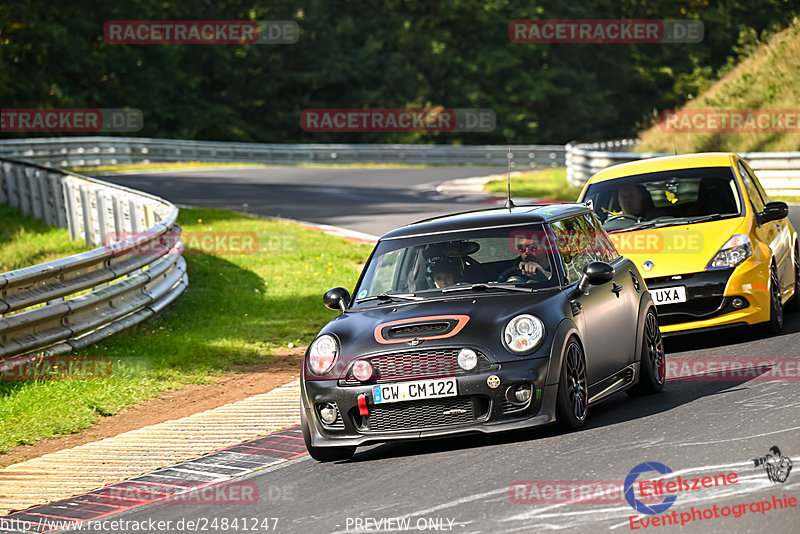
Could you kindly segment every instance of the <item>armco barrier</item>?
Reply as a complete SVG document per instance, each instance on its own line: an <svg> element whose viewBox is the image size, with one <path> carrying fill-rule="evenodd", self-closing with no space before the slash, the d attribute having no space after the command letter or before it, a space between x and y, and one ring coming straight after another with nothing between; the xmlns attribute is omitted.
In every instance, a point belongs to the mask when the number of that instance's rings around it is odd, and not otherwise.
<svg viewBox="0 0 800 534"><path fill-rule="evenodd" d="M366 144L267 144L115 137L65 137L59 138L0 139L0 156L34 162L52 167L91 166L149 162L199 161L216 162L252 162L270 164L327 163L377 163L493 166L506 167L508 160L509 145L462 145ZM565 149L563 145L511 145L512 159L515 169L564 166Z"/></svg>
<svg viewBox="0 0 800 534"><path fill-rule="evenodd" d="M673 154L665 153L639 153L631 152L637 140L621 140L596 143L569 143L566 147L567 178L570 184L578 187L583 186L593 174L609 166L630 161ZM740 154L749 164L769 194L780 195L800 195L800 152L753 152Z"/></svg>
<svg viewBox="0 0 800 534"><path fill-rule="evenodd" d="M184 291L188 283L181 241L173 238L181 232L176 222L178 209L169 202L154 196L78 175L33 164L0 158L0 202L19 207L24 213L41 219L51 225L68 228L72 237L85 239L87 244L98 248L64 258L0 274L0 355L4 369L14 365L18 358L7 357L30 354L57 354L90 344L141 321L160 311ZM103 238L113 232L117 235L136 234L133 238L106 247ZM148 252L144 254L135 252L145 247Z"/></svg>

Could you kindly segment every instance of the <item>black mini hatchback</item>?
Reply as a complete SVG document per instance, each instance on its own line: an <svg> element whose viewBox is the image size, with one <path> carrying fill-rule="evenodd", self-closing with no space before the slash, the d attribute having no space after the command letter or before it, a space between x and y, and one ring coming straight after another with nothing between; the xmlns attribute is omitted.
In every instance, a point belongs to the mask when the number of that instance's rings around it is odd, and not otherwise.
<svg viewBox="0 0 800 534"><path fill-rule="evenodd" d="M626 389L629 394L654 393L664 388L665 358L655 307L635 263L619 255L589 207L577 204L556 204L482 210L422 221L389 232L378 241L352 295L344 288L333 288L324 295L324 305L342 312L319 332L305 354L301 376L302 428L309 455L322 462L350 458L361 444L475 432L491 433L557 422L567 430L583 426L590 406Z"/></svg>

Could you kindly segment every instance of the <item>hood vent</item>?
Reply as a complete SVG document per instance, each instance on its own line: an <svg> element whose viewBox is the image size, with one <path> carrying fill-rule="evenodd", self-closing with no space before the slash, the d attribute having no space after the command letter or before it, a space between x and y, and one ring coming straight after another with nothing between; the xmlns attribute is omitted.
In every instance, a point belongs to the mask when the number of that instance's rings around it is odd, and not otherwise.
<svg viewBox="0 0 800 534"><path fill-rule="evenodd" d="M383 334L384 338L388 340L396 339L419 338L423 339L428 337L444 335L450 332L456 325L458 321L452 320L421 323L404 324L385 328Z"/></svg>

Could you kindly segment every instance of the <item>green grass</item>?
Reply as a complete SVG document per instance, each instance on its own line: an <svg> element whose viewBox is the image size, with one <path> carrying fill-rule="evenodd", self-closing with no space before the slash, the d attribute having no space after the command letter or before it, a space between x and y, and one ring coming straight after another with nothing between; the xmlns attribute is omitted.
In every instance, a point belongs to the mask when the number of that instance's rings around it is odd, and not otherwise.
<svg viewBox="0 0 800 534"><path fill-rule="evenodd" d="M512 197L528 197L549 200L576 201L581 189L571 186L566 179L566 167L537 171L533 171L511 174L511 189ZM499 179L488 182L484 187L486 191L506 194L507 190L507 184L505 179Z"/></svg>
<svg viewBox="0 0 800 534"><path fill-rule="evenodd" d="M353 287L362 264L371 250L370 245L356 244L287 222L263 220L225 210L182 209L179 221L190 242L192 232L244 232L257 234L261 251L256 254L232 255L186 254L190 284L186 292L169 308L152 320L73 354L79 357L107 357L112 361L112 377L94 380L26 381L0 381L0 452L50 436L79 431L104 416L158 395L161 391L189 384L208 384L224 373L240 371L247 365L265 361L276 351L289 345L307 344L322 326L337 314L323 306L320 295L333 286Z"/></svg>
<svg viewBox="0 0 800 534"><path fill-rule="evenodd" d="M765 43L759 46L744 60L705 91L690 101L682 110L740 110L753 109L793 111L796 116L800 99L800 20L796 19L788 29L774 35ZM681 132L673 134L657 124L639 133L641 144L636 147L636 152L659 152L672 153L675 147L681 153L713 151L760 152L777 151L800 151L800 135L795 127L794 132L781 132L691 133Z"/></svg>
<svg viewBox="0 0 800 534"><path fill-rule="evenodd" d="M5 272L64 257L86 250L83 241L70 242L68 230L50 227L38 220L22 214L20 210L7 205L0 204L0 272Z"/></svg>

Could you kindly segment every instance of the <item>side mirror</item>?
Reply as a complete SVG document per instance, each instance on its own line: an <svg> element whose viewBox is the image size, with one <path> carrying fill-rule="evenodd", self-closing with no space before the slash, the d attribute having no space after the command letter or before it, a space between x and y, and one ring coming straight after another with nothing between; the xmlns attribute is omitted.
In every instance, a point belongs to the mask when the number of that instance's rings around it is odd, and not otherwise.
<svg viewBox="0 0 800 534"><path fill-rule="evenodd" d="M760 215L761 223L782 219L788 217L788 205L784 202L778 201L774 201L766 204L763 211Z"/></svg>
<svg viewBox="0 0 800 534"><path fill-rule="evenodd" d="M337 287L329 290L323 295L323 302L326 307L333 310L341 311L345 311L350 301L350 294L345 288Z"/></svg>
<svg viewBox="0 0 800 534"><path fill-rule="evenodd" d="M590 285L601 285L610 282L613 278L615 270L612 266L607 263L598 261L594 261L585 266L583 273L578 285L578 290L588 295Z"/></svg>

